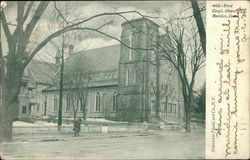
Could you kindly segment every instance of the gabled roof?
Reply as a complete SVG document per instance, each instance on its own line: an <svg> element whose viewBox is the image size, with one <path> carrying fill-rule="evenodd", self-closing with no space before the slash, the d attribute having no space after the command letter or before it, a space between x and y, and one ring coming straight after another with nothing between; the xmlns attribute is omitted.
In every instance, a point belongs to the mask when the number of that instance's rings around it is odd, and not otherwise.
<svg viewBox="0 0 250 160"><path fill-rule="evenodd" d="M27 68L30 72L34 80L39 83L48 84L53 84L53 79L55 75L56 71L56 67L55 64L47 62L36 60L34 59L30 61L30 62L27 66Z"/></svg>
<svg viewBox="0 0 250 160"><path fill-rule="evenodd" d="M120 55L120 44L116 45L114 45L100 48L83 51L78 52L71 54L69 58L75 56L79 56L86 57L93 67L94 71L103 71L114 70L118 70ZM65 63L67 63L66 61Z"/></svg>

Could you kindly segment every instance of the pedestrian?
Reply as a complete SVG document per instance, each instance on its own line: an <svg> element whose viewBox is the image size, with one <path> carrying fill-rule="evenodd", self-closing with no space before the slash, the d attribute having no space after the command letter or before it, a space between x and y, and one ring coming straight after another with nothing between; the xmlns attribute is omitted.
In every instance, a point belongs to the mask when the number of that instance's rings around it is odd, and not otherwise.
<svg viewBox="0 0 250 160"><path fill-rule="evenodd" d="M79 117L78 122L78 135L79 137L79 133L81 132L81 119Z"/></svg>
<svg viewBox="0 0 250 160"><path fill-rule="evenodd" d="M74 127L73 125L74 136L77 136L78 134L78 120L74 120L73 123Z"/></svg>

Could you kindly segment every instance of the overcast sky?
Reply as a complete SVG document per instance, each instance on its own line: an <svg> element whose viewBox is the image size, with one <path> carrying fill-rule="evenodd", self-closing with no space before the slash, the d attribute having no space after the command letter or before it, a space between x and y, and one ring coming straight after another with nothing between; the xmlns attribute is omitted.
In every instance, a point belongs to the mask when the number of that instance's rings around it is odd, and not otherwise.
<svg viewBox="0 0 250 160"><path fill-rule="evenodd" d="M57 6L63 11L67 11L70 12L69 20L80 18L86 18L94 15L99 13L108 12L113 12L130 11L134 10L138 11L143 14L155 16L159 16L164 17L168 19L174 17L184 15L188 16L192 14L192 9L184 10L190 7L190 2L186 1L176 1L178 2L170 1L120 1L116 2L106 1L96 1L92 2L88 1L69 1L67 2L57 2ZM87 50L116 44L120 43L115 40L106 37L92 32L82 32L81 35L72 42L74 45L74 51ZM56 29L51 27L53 19L54 7L54 3L50 2L49 6L40 21L36 28L35 33L31 39L30 49L42 40ZM120 38L122 29L120 24L126 21L122 18L117 16L110 17L103 17L95 19L84 25L84 26L93 27L99 26L111 20L114 22L101 30L109 34L117 38ZM37 59L44 60L51 62L55 61L53 60L56 52L54 47L49 43L44 49L39 52L38 56L34 57ZM8 6L4 7L7 18L9 22L15 24L16 22L16 2L6 2ZM129 14L124 15L128 20L139 18L138 14ZM2 40L4 51L7 51L6 41L4 42L5 38L2 33ZM199 87L204 79L205 75L199 77Z"/></svg>
<svg viewBox="0 0 250 160"><path fill-rule="evenodd" d="M104 2L98 1L91 2L87 1L79 1L73 2L67 1L69 2L57 2L58 7L59 7L64 11L67 6L72 13L74 18L86 18L94 15L99 13L108 12L116 12L137 10L144 14L149 15L159 15L167 18L172 16L178 14L186 8L190 7L189 2L183 1L175 2L169 1L171 2L161 1L156 2L150 1L152 2L134 1L136 2L128 1L127 2L121 1L117 2L103 1ZM96 48L117 43L117 41L111 39L94 33L89 32L84 34L75 44L75 51L79 51L79 50ZM112 19L113 23L107 27L104 28L107 33L117 38L120 38L121 32L121 25L125 20L120 17L116 16L110 17L102 17L91 21L91 22L85 25L90 26L96 26L101 25L106 22ZM39 38L35 37L35 38L39 43L39 40L43 38L50 33L51 29L50 22L53 15L53 2L51 2L46 12L37 26L37 31L39 35ZM5 7L6 15L9 21L15 24L16 12L16 6L14 2L7 2L7 6ZM126 14L125 16L128 20L133 19L140 17L136 14ZM185 13L188 14L188 12Z"/></svg>

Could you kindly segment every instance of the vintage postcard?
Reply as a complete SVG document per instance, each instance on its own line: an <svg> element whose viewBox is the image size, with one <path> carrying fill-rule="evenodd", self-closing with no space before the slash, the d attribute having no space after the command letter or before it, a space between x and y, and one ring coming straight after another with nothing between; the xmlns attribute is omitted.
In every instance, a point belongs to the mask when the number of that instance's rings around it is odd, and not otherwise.
<svg viewBox="0 0 250 160"><path fill-rule="evenodd" d="M1 1L0 32L1 36L0 45L0 159L7 159L160 159L249 159L249 21L250 1L165 1L17 1Z"/></svg>

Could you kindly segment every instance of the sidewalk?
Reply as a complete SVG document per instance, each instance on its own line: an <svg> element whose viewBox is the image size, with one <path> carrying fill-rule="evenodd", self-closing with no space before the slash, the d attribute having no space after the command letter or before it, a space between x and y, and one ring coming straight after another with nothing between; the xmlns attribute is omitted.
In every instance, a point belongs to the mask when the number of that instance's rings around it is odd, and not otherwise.
<svg viewBox="0 0 250 160"><path fill-rule="evenodd" d="M184 133L185 129L182 127L174 125L167 125L162 128L149 127L151 125L140 125L136 124L130 125L115 125L110 126L90 125L86 126L82 125L82 129L79 137L74 137L73 127L71 123L71 125L63 125L62 131L58 133L56 124L44 125L45 126L34 124L24 125L17 125L13 127L13 142L37 142L60 141L74 140L85 139L96 139L111 138L115 138L135 136L141 136L160 135L174 133ZM198 132L205 132L205 127L201 125L193 124L191 126L193 133Z"/></svg>
<svg viewBox="0 0 250 160"><path fill-rule="evenodd" d="M130 137L139 136L143 136L162 135L167 133L163 131L150 130L150 131L125 132L107 133L86 133L82 132L81 131L80 136L75 137L73 133L58 132L50 134L25 134L17 135L13 136L13 141L9 143L18 142L16 143L23 142L40 142L59 141L77 140L90 139L96 139L113 138ZM174 130L172 133L175 133ZM171 132L168 132L169 135ZM179 132L177 133L181 133L183 132Z"/></svg>

